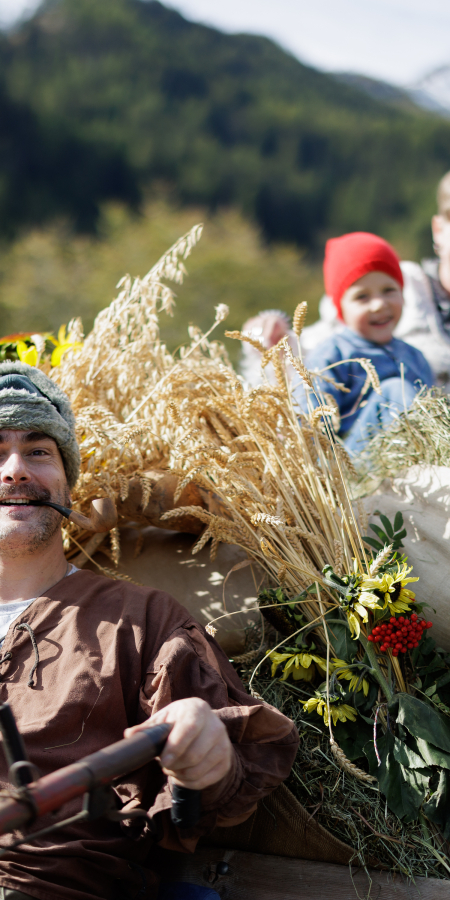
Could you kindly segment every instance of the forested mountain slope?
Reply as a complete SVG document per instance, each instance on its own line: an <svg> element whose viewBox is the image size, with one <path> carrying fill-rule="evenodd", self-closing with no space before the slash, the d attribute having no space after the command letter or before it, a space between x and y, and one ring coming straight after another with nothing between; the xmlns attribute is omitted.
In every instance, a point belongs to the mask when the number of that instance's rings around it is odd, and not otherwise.
<svg viewBox="0 0 450 900"><path fill-rule="evenodd" d="M266 38L228 34L189 22L154 0L48 0L30 21L1 39L0 76L5 104L29 119L26 157L21 179L14 149L22 140L23 129L9 116L9 135L0 135L0 226L5 233L14 226L66 212L79 228L93 227L98 203L104 196L119 197L134 205L156 182L167 184L175 198L185 204L201 204L211 208L234 205L256 221L267 239L293 242L319 252L326 236L354 228L378 231L411 250L426 250L427 219L432 211L435 182L450 166L450 122L418 110L401 109L372 99L363 92L302 64ZM14 185L20 180L20 204Z"/></svg>

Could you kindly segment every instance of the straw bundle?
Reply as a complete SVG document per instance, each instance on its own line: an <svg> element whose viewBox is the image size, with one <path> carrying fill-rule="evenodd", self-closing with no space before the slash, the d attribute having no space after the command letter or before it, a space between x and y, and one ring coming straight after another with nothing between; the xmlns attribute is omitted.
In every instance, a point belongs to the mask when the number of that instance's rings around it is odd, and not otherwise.
<svg viewBox="0 0 450 900"><path fill-rule="evenodd" d="M184 262L201 236L202 226L198 225L173 245L143 279L124 277L119 284L120 292L116 300L96 317L93 329L83 343L81 320L71 321L68 330L78 347L65 353L59 366L51 370L52 376L69 395L76 416L78 437L82 460L81 475L73 495L74 507L86 513L93 498L108 495L123 506L138 481L140 488L136 501L131 507L130 517L140 520L135 506L145 509L155 483L155 472L176 470L180 444L195 438L182 401L191 394L197 396L199 387L208 379L218 385L231 365L221 344L208 341L196 327L189 328L190 343L176 356L170 353L160 338L158 322L161 312L172 315L175 294L164 281L169 279L180 285L186 272ZM69 558L91 537L71 524L65 529L65 547ZM213 328L227 316L228 308L221 304L217 309ZM112 533L112 556L116 563L119 556L118 533ZM41 368L50 373L50 362L44 361ZM121 521L126 520L126 510Z"/></svg>
<svg viewBox="0 0 450 900"><path fill-rule="evenodd" d="M279 368L278 386L264 384L246 393L239 378L231 368L224 369L219 383L203 382L197 396L182 397L182 385L172 385L173 402L183 405L189 419L197 429L195 442L186 442L178 462L179 492L191 481L211 489L220 500L221 514L186 506L166 513L162 519L174 521L183 513L198 517L206 526L194 552L211 539L213 551L218 541L239 544L263 567L273 585L281 582L287 595L293 597L314 582L319 585L317 598L303 600L305 618L319 622L325 610L336 605L321 572L325 565L351 570L355 558L361 571L366 567L366 554L347 485L354 471L345 450L326 434L323 419L331 410L324 406L305 416L293 403L284 365L277 350L273 357ZM309 374L284 346L286 361L308 381Z"/></svg>
<svg viewBox="0 0 450 900"><path fill-rule="evenodd" d="M210 541L212 557L221 541L240 545L263 567L271 582L280 583L292 597L315 581L321 597L304 601L306 618L319 622L325 609L335 605L321 572L326 564L349 571L355 558L361 571L367 567L365 551L346 484L354 472L344 449L330 437L324 416L335 416L335 407L323 405L306 416L294 407L288 378L293 373L312 389L311 376L299 358L294 357L286 340L267 352L262 364L272 362L277 378L277 386L266 383L248 392L232 367L222 345L209 339L210 331L227 316L227 307L217 306L215 322L206 336L193 326L189 330L190 343L173 356L159 338L158 316L163 312L172 314L175 296L165 282L169 279L181 284L185 273L184 262L201 235L201 226L196 226L167 252L143 279L122 278L118 298L98 315L91 333L82 344L82 323L73 321L69 327L76 349L68 350L51 374L70 397L77 420L77 431L82 457L82 472L74 494L74 506L86 513L93 498L107 494L116 500L124 522L127 516L140 520L135 507L145 508L162 472L173 476L173 509L162 516L163 524L176 528L188 519L201 534L193 553ZM89 537L70 524L65 533L65 547L70 558ZM111 554L116 565L120 554L118 531L111 534ZM126 503L139 482L138 503ZM229 336L247 339L237 332ZM180 506L182 496L189 504Z"/></svg>

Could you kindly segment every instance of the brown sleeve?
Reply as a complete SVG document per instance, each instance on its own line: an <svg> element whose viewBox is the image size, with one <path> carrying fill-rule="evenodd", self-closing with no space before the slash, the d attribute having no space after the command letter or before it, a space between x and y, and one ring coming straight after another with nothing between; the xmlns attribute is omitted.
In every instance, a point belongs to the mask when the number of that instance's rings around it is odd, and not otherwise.
<svg viewBox="0 0 450 900"><path fill-rule="evenodd" d="M291 720L269 705L248 695L230 663L214 640L197 624L177 629L163 645L149 667L141 690L140 703L144 716L149 716L173 701L194 696L204 699L224 722L234 749L233 765L225 778L202 793L202 818L197 829L189 832L189 842L183 841L184 848L194 849L190 841L208 832L217 825L233 825L245 820L255 808L258 801L269 793L288 776L298 747L298 733ZM157 797L150 814L169 809L171 801L167 786Z"/></svg>

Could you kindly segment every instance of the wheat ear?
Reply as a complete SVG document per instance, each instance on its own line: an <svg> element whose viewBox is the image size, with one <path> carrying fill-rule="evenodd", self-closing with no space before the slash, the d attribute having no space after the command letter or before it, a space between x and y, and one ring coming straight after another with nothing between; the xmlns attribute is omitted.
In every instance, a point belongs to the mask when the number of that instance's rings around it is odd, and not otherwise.
<svg viewBox="0 0 450 900"><path fill-rule="evenodd" d="M242 341L248 343L261 353L263 354L266 349L260 340L252 338L251 336L246 334L239 331L225 331L225 336L232 339Z"/></svg>
<svg viewBox="0 0 450 900"><path fill-rule="evenodd" d="M293 318L293 330L298 339L303 329L307 313L307 302L303 301L298 304L295 310Z"/></svg>
<svg viewBox="0 0 450 900"><path fill-rule="evenodd" d="M393 548L393 544L389 544L391 545L386 546L380 551L372 562L369 569L369 575L373 577L377 573L381 567L390 557L392 553Z"/></svg>

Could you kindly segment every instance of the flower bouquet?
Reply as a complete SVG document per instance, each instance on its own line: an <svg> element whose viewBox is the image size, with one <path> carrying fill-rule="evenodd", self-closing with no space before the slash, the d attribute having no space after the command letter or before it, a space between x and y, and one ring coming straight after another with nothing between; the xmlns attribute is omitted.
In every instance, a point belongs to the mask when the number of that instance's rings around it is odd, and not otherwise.
<svg viewBox="0 0 450 900"><path fill-rule="evenodd" d="M274 677L278 672L283 682L289 678L311 696L300 701L307 715L320 715L330 731L331 740L340 747L335 754L345 768L347 760L365 760L365 770L353 766L348 769L355 777L375 779L391 810L406 823L423 816L436 825L445 840L450 837L449 799L450 777L450 656L438 650L428 631L433 625L423 617L423 604L418 603L409 585L419 579L410 576L412 569L399 551L404 533L402 516L398 513L393 526L385 516L381 516L387 535L375 525L379 537L390 539L370 561L368 573L358 571L356 564L350 573L337 575L331 566L323 567L323 579L337 606L324 614L323 623L328 635L327 656L318 654L313 627L296 628L294 645L268 651ZM298 617L303 596L290 600L279 590L261 592L262 611L268 601L275 601L274 609L287 603L291 612ZM317 595L318 583L307 590Z"/></svg>

